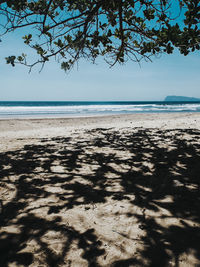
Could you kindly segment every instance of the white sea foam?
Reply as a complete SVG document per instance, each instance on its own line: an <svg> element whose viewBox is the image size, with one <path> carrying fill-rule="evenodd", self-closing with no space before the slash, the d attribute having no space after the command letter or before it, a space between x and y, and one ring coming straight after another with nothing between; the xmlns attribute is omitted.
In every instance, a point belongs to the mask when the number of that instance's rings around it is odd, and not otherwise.
<svg viewBox="0 0 200 267"><path fill-rule="evenodd" d="M105 104L85 105L54 105L56 106L50 105L42 106L38 105L24 106L8 106L0 105L0 117L27 116L41 116L46 117L55 115L56 116L80 116L97 115L112 114L137 113L142 112L140 113L149 112L147 113L154 112L200 112L200 104L191 104L193 103L187 104L157 104L153 103L151 104Z"/></svg>

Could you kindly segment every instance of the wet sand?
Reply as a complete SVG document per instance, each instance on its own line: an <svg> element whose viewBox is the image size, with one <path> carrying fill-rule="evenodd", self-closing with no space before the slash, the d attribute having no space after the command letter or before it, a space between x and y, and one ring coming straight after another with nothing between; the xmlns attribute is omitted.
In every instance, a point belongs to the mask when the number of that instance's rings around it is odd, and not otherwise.
<svg viewBox="0 0 200 267"><path fill-rule="evenodd" d="M84 118L58 119L0 120L0 192L1 196L0 217L0 266L141 266L200 266L200 117L199 113L166 113L164 114L141 114Z"/></svg>

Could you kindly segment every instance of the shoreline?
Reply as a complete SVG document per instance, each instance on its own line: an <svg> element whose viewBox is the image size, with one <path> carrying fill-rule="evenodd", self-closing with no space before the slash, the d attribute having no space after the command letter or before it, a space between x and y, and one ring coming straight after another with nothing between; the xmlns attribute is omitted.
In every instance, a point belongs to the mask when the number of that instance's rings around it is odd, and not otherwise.
<svg viewBox="0 0 200 267"><path fill-rule="evenodd" d="M187 112L183 111L185 112L140 112L136 113L118 114L106 114L102 115L102 114L97 115L93 114L91 115L73 116L61 116L55 117L57 116L47 117L31 117L33 116L27 117L20 116L18 117L0 117L0 122L9 121L33 121L40 120L38 121L53 120L64 120L68 121L73 120L85 120L98 118L102 120L102 119L123 118L121 119L128 117L133 119L143 117L145 119L153 117L154 118L161 117L159 118L165 117L169 117L169 118L173 117L177 118L181 118L186 115L189 116L196 117L200 117L200 112Z"/></svg>
<svg viewBox="0 0 200 267"><path fill-rule="evenodd" d="M9 120L35 120L62 119L73 119L92 118L102 118L106 117L129 116L138 116L142 115L146 116L151 115L161 115L161 116L165 114L169 115L170 113L173 117L173 114L200 114L200 111L166 111L162 112L154 111L156 112L151 111L153 112L147 112L121 113L110 113L98 114L100 113L94 114L85 114L81 115L77 114L76 115L72 114L71 115L65 114L67 115L62 114L44 115L10 115L0 116L0 121Z"/></svg>

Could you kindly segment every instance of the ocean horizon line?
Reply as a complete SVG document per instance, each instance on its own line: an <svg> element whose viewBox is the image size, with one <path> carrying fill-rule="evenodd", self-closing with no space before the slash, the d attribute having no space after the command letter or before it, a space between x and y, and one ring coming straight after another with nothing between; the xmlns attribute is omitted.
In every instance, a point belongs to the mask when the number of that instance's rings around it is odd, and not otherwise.
<svg viewBox="0 0 200 267"><path fill-rule="evenodd" d="M125 104L123 103L130 104L141 104L139 103L152 104L154 103L159 104L174 104L172 103L179 104L185 104L200 103L200 99L199 101L174 101L156 100L133 100L122 100L100 101L96 101L80 100L76 101L72 100L67 101L59 100L38 100L40 101L35 100L31 101L33 100L2 100L1 102L0 100L0 105L5 104L14 104L20 103L18 104L28 103L26 104L34 103L38 103L40 104L45 103L49 103L56 104L54 103L65 104L79 104L77 103L86 104Z"/></svg>

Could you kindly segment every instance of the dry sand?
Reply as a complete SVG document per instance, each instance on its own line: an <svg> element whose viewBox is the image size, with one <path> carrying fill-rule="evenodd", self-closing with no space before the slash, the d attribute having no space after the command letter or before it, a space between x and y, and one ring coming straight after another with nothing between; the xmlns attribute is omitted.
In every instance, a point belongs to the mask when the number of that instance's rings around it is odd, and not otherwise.
<svg viewBox="0 0 200 267"><path fill-rule="evenodd" d="M164 114L143 114L82 118L60 119L0 120L0 192L1 196L0 217L0 266L75 266L200 266L200 125L200 113L166 113Z"/></svg>

